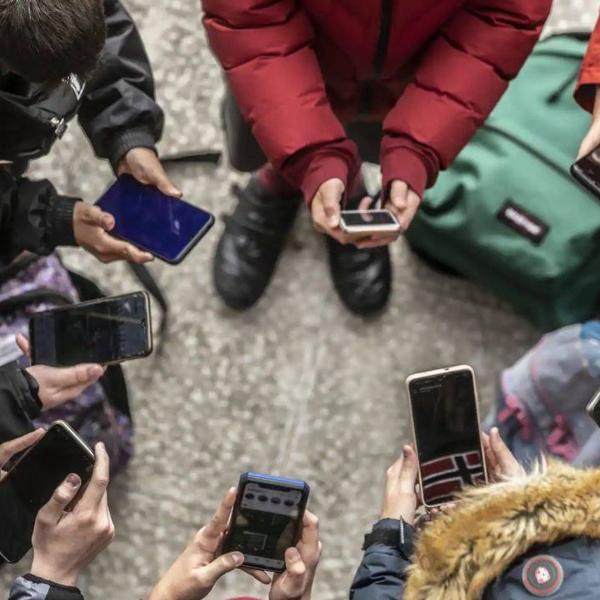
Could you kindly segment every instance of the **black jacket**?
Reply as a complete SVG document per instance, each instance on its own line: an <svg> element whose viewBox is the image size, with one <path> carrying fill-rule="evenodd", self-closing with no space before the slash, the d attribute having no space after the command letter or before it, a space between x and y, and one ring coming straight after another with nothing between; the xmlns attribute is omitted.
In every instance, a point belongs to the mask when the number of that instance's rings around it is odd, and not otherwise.
<svg viewBox="0 0 600 600"><path fill-rule="evenodd" d="M8 600L83 600L83 597L78 588L59 585L53 582L36 577L32 575L27 575L18 578L10 592Z"/></svg>
<svg viewBox="0 0 600 600"><path fill-rule="evenodd" d="M25 434L34 429L32 421L40 415L42 406L38 396L38 383L26 370L18 368L17 363L13 362L0 367L0 444Z"/></svg>
<svg viewBox="0 0 600 600"><path fill-rule="evenodd" d="M64 130L68 121L76 114L98 157L108 159L114 166L133 147L154 147L162 132L163 113L154 100L154 85L151 67L140 36L131 17L118 0L104 0L107 31L107 38L97 69L84 88L74 77L49 90L36 84L32 84L13 74L0 72L0 265L8 262L22 251L27 250L40 254L48 254L58 245L73 245L72 215L75 199L59 195L49 181L34 181L21 177L29 160L45 155Z"/></svg>

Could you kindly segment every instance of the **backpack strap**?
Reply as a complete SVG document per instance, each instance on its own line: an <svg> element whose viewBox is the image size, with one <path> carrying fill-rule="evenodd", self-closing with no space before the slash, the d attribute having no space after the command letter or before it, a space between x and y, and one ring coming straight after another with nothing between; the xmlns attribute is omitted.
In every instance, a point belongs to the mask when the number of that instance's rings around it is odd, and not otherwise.
<svg viewBox="0 0 600 600"><path fill-rule="evenodd" d="M6 315L34 303L46 302L59 305L60 306L69 305L73 303L72 299L67 295L48 288L40 288L6 298L0 301L0 315Z"/></svg>
<svg viewBox="0 0 600 600"><path fill-rule="evenodd" d="M21 271L25 269L37 261L40 257L39 255L28 253L24 253L23 255L14 260L6 266L0 269L0 286L12 279Z"/></svg>

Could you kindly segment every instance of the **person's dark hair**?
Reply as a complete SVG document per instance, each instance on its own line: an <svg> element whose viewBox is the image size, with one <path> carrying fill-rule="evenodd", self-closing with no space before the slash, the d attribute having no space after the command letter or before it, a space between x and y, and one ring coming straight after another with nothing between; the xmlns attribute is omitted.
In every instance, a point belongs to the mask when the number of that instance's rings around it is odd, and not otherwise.
<svg viewBox="0 0 600 600"><path fill-rule="evenodd" d="M103 0L0 0L0 64L5 68L33 82L56 82L72 73L84 78L90 74L96 66L106 36Z"/></svg>

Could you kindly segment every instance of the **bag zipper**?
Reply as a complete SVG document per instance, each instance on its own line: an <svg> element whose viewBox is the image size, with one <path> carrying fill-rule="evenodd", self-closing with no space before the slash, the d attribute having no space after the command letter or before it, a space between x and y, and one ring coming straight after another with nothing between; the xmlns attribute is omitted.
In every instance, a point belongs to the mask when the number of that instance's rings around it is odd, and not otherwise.
<svg viewBox="0 0 600 600"><path fill-rule="evenodd" d="M373 64L373 73L371 77L365 84L362 90L359 109L361 114L369 114L371 106L373 91L373 83L382 75L388 50L392 24L393 4L394 0L381 0L381 8L379 32Z"/></svg>

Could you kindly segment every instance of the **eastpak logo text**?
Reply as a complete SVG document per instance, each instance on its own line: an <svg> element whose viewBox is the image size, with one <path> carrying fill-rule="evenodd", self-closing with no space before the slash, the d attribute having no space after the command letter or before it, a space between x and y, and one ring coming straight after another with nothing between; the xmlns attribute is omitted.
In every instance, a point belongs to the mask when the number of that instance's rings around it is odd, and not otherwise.
<svg viewBox="0 0 600 600"><path fill-rule="evenodd" d="M528 239L537 245L541 244L550 230L549 226L537 217L517 204L513 200L508 199L498 213L497 218L501 222Z"/></svg>

